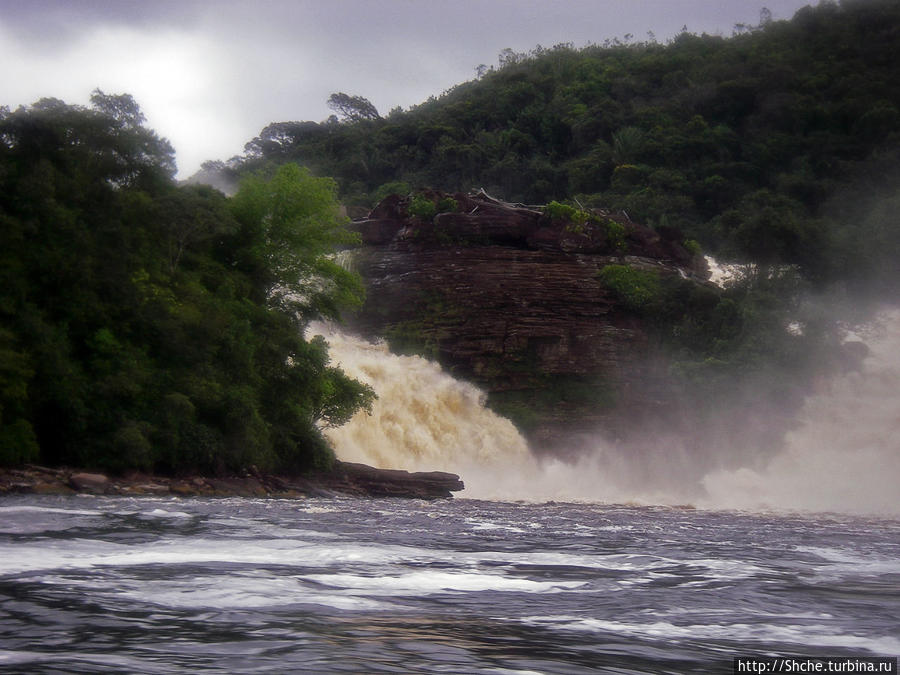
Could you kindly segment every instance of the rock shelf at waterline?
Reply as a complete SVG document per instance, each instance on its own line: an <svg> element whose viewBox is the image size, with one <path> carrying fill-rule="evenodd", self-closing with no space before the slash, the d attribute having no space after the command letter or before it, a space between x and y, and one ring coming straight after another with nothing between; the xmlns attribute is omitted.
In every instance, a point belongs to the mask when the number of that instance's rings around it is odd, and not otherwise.
<svg viewBox="0 0 900 675"><path fill-rule="evenodd" d="M31 465L18 469L0 468L0 494L80 494L138 496L156 496L165 495L211 497L258 497L291 498L352 496L357 497L387 497L429 499L452 498L452 493L465 488L458 475L445 472L409 472L401 470L381 469L362 464L337 461L331 471L302 476L277 476L250 469L242 475L208 477L198 476L174 478L133 472L116 477L80 470L51 468Z"/></svg>

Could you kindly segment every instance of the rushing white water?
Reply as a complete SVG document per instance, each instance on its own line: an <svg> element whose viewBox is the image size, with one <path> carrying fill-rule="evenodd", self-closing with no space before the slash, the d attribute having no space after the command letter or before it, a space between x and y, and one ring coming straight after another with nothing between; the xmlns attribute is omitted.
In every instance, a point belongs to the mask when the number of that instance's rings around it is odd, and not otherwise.
<svg viewBox="0 0 900 675"><path fill-rule="evenodd" d="M452 471L461 475L467 486L463 496L488 499L558 500L674 505L688 502L707 508L719 508L833 511L867 514L900 514L900 501L895 497L900 479L900 311L883 312L878 327L864 337L871 350L860 371L837 377L822 392L810 397L803 408L799 427L788 435L784 450L761 467L756 456L723 470L715 457L702 456L676 436L664 438L657 436L627 445L613 444L597 436L574 461L535 458L513 424L484 407L484 394L470 384L456 380L427 359L392 355L383 343L375 344L347 335L325 324L314 324L309 332L327 337L333 362L350 375L372 385L379 397L371 416L361 413L343 427L326 431L340 458L387 468Z"/></svg>
<svg viewBox="0 0 900 675"><path fill-rule="evenodd" d="M748 265L743 265L720 262L711 256L706 254L705 259L710 271L710 277L709 281L721 287L725 287L731 283L745 276L750 268Z"/></svg>
<svg viewBox="0 0 900 675"><path fill-rule="evenodd" d="M420 502L342 498L306 500L232 498L215 500L174 497L7 495L0 499L0 673L140 673L164 675L191 673L452 673L730 673L733 656L851 655L888 658L900 652L896 626L900 599L893 592L900 569L900 521L831 514L821 517L585 504L531 504L463 499Z"/></svg>
<svg viewBox="0 0 900 675"><path fill-rule="evenodd" d="M374 343L346 334L329 325L315 322L307 333L326 336L332 362L350 376L371 385L379 396L370 415L360 411L348 424L325 431L341 460L365 463L383 468L451 471L464 476L468 496L511 496L517 491L494 490L504 473L509 474L512 468L534 464L528 445L510 421L495 414L484 405L486 395L473 385L457 380L443 371L438 364L417 356L398 356L390 353L385 342Z"/></svg>

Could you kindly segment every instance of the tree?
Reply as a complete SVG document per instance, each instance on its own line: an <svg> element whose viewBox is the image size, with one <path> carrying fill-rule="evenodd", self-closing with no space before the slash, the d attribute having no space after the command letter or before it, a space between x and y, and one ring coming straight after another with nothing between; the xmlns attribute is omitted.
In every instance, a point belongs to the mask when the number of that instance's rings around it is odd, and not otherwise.
<svg viewBox="0 0 900 675"><path fill-rule="evenodd" d="M333 110L341 115L344 120L351 122L357 122L363 120L375 120L382 119L374 105L366 98L359 96L351 96L342 92L331 94L326 104Z"/></svg>
<svg viewBox="0 0 900 675"><path fill-rule="evenodd" d="M111 470L234 472L253 464L262 470L296 470L328 466L334 455L320 431L320 425L337 425L371 403L373 391L330 365L325 343L303 339L302 321L314 316L336 316L341 303L357 301L362 292L358 280L329 257L338 243L353 240L339 219L333 183L291 165L268 177L251 177L234 203L212 187L175 185L171 147L143 125L141 110L129 95L107 95L97 90L90 109L49 98L13 112L0 108L0 465L34 461Z"/></svg>
<svg viewBox="0 0 900 675"><path fill-rule="evenodd" d="M338 247L358 243L358 235L345 228L346 219L340 218L335 183L331 179L312 176L308 170L295 164L285 164L268 179L259 174L245 178L231 203L232 212L242 228L242 236L248 240L246 265L250 263L260 291L271 306L299 314L305 321L317 318L338 318L342 307L361 305L364 290L358 277L340 266L335 257Z"/></svg>

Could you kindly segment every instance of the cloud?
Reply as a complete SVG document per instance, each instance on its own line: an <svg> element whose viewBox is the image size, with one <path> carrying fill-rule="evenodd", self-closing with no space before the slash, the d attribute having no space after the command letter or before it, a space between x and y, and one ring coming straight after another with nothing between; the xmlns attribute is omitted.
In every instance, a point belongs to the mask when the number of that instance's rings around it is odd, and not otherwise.
<svg viewBox="0 0 900 675"><path fill-rule="evenodd" d="M499 51L508 46L518 51L570 41L577 47L630 33L642 41L651 29L661 41L675 34L686 24L691 31L729 34L735 22L756 23L759 9L741 0L427 0L266 0L252 3L239 0L0 0L0 87L7 105L28 104L45 95L84 105L96 86L109 93L131 93L141 105L152 127L174 143L181 176L191 175L204 159L227 158L235 154L270 121L322 120L330 114L325 102L332 92L343 91L370 99L383 114L398 105L407 108L473 77L478 64L496 64ZM805 0L767 0L775 18L789 18Z"/></svg>

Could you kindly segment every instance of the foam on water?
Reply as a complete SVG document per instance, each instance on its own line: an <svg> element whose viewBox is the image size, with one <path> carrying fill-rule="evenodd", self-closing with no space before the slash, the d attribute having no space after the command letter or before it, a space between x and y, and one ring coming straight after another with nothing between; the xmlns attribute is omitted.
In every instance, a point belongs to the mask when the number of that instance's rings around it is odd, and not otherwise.
<svg viewBox="0 0 900 675"><path fill-rule="evenodd" d="M104 594L111 596L175 608L236 609L272 609L308 604L319 605L347 611L364 611L381 610L391 607L396 609L399 605L353 596L344 596L312 587L301 579L290 577L281 577L259 572L232 572L229 576L193 577L190 584L179 581L155 581L138 580L119 582Z"/></svg>
<svg viewBox="0 0 900 675"><path fill-rule="evenodd" d="M305 502L257 499L225 500L186 499L167 504L111 497L96 500L98 518L79 515L81 530L0 535L0 661L2 672L498 672L711 672L730 668L733 654L807 653L834 649L861 655L896 654L897 522L846 516L774 516L666 508L441 500L434 502L324 498L312 512ZM76 506L77 499L15 496L10 503ZM191 517L145 516L157 509ZM30 512L42 518L64 518L66 513Z"/></svg>
<svg viewBox="0 0 900 675"><path fill-rule="evenodd" d="M863 649L876 654L894 654L900 650L900 640L890 635L874 638L847 633L835 634L833 625L825 624L784 625L780 624L752 623L717 624L704 622L695 624L677 624L665 621L629 622L572 616L534 616L523 618L523 622L559 630L569 630L619 634L650 639L663 639L667 641L677 639L707 642L717 640L742 643L760 643L774 647L779 644L793 644L850 649Z"/></svg>
<svg viewBox="0 0 900 675"><path fill-rule="evenodd" d="M412 559L428 553L415 547L393 546L370 546L348 543L332 545L294 539L274 539L262 542L239 539L205 539L198 537L187 537L182 541L175 539L161 543L147 544L123 544L92 540L56 540L50 544L24 544L12 550L0 560L0 574L87 569L105 567L128 567L150 565L169 565L222 562L244 564L294 565L299 557L311 564L323 564L359 562L375 563L392 561L399 558Z"/></svg>
<svg viewBox="0 0 900 675"><path fill-rule="evenodd" d="M584 586L586 582L575 582L557 581L543 582L520 578L512 578L498 574L490 574L428 571L396 576L369 576L338 574L305 575L302 579L316 582L348 593L382 596L411 596L431 595L439 593L497 591L537 593L556 593Z"/></svg>

